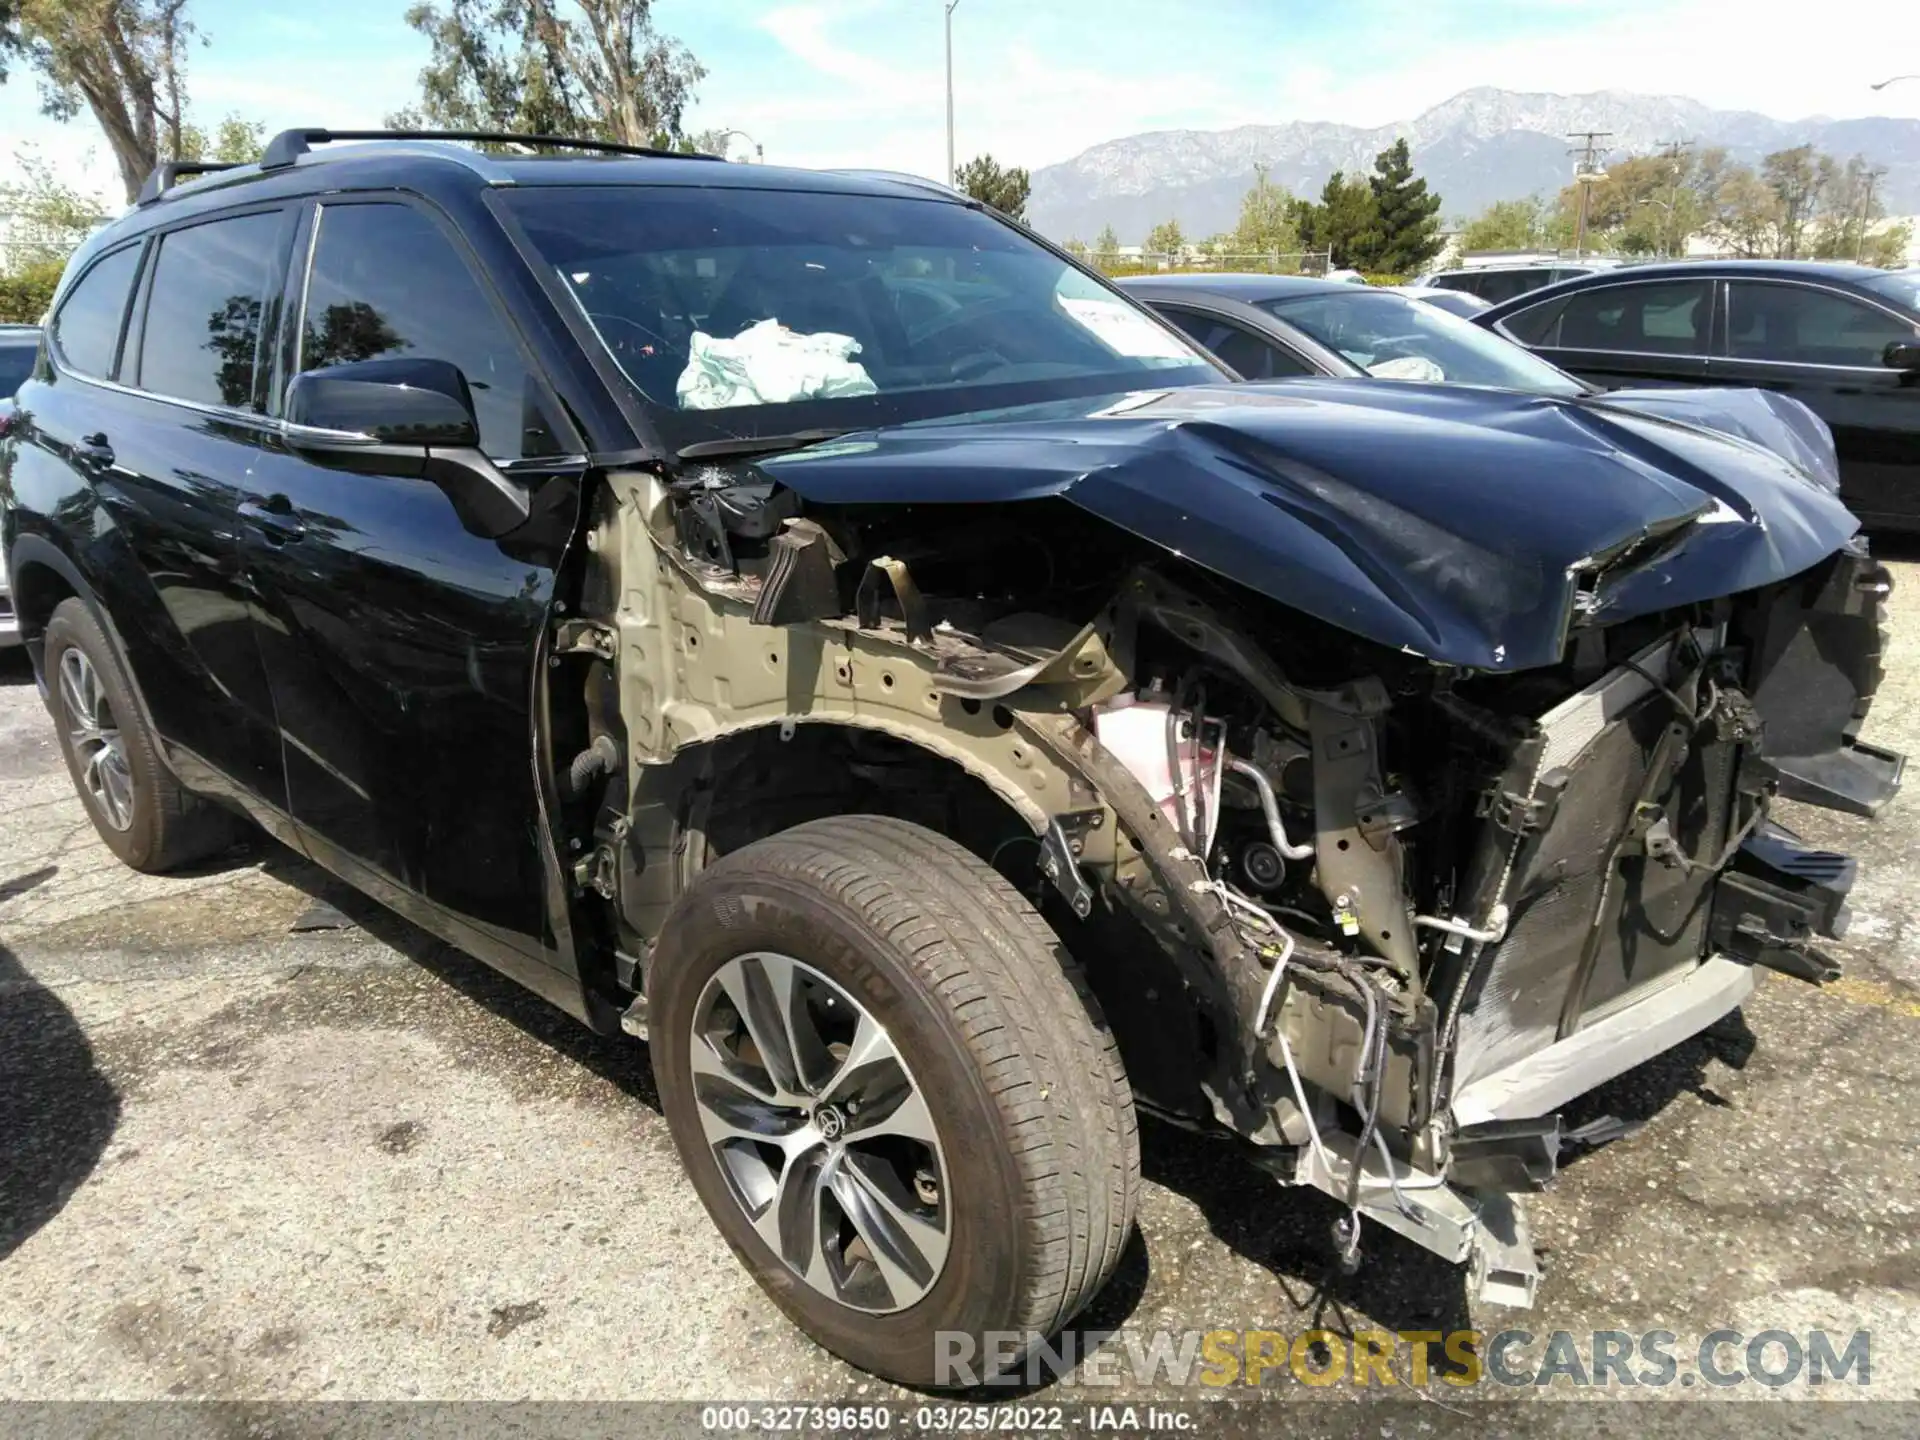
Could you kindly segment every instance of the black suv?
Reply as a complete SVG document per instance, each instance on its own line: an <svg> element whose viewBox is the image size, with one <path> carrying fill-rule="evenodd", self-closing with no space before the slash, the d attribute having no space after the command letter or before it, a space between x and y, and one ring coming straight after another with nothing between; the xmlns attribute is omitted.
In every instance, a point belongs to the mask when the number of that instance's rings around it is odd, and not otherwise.
<svg viewBox="0 0 1920 1440"><path fill-rule="evenodd" d="M1517 1195L1551 1173L1560 1107L1739 1005L1759 966L1824 980L1853 862L1807 848L1768 816L1781 793L1870 816L1896 788L1901 759L1856 739L1880 669L1881 569L1827 481L1760 445L1589 398L1334 377L1238 385L1176 331L1040 239L939 185L646 154L502 155L416 135L341 147L325 131L289 131L246 168L155 176L142 203L74 257L0 459L1 537L24 636L76 785L103 840L132 867L158 871L211 853L251 820L600 1031L647 1036L666 1117L696 1189L740 1259L799 1325L857 1364L914 1384L965 1385L1006 1364L1087 1303L1130 1237L1139 1184L1136 1108L1244 1141L1275 1179L1338 1198L1331 1248L1350 1265L1377 1224L1471 1267L1482 1296L1526 1304L1538 1277Z"/></svg>

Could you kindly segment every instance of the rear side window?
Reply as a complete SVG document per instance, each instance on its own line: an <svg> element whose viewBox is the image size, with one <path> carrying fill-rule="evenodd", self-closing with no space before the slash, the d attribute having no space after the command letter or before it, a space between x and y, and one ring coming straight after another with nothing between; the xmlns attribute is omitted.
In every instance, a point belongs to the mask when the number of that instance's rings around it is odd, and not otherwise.
<svg viewBox="0 0 1920 1440"><path fill-rule="evenodd" d="M65 364L80 374L106 379L111 374L129 296L138 263L140 248L136 243L101 258L77 282L54 315L51 328L54 347Z"/></svg>
<svg viewBox="0 0 1920 1440"><path fill-rule="evenodd" d="M281 216L273 211L220 219L168 233L161 238L142 327L137 382L140 388L170 398L238 408L254 408L256 370L260 359L264 302L275 271Z"/></svg>
<svg viewBox="0 0 1920 1440"><path fill-rule="evenodd" d="M0 344L0 398L11 398L32 371L37 351L35 346L24 344Z"/></svg>
<svg viewBox="0 0 1920 1440"><path fill-rule="evenodd" d="M1887 344L1911 344L1920 339L1915 326L1876 308L1821 289L1735 280L1730 286L1728 352L1734 358L1840 366L1879 367Z"/></svg>
<svg viewBox="0 0 1920 1440"><path fill-rule="evenodd" d="M1237 325L1189 311L1167 308L1159 313L1198 343L1219 357L1246 379L1265 379L1314 373L1303 361L1263 338Z"/></svg>
<svg viewBox="0 0 1920 1440"><path fill-rule="evenodd" d="M1452 272L1433 276L1427 283L1432 287L1455 290L1471 294L1478 294L1477 276L1470 272Z"/></svg>
<svg viewBox="0 0 1920 1440"><path fill-rule="evenodd" d="M484 451L496 459L513 459L558 453L559 448L544 417L538 392L510 330L454 245L426 215L408 205L382 202L324 206L305 301L299 367L301 371L391 356L440 359L458 366L471 388Z"/></svg>
<svg viewBox="0 0 1920 1440"><path fill-rule="evenodd" d="M1491 304L1497 304L1543 286L1551 281L1552 271L1542 268L1496 270L1485 272L1475 292Z"/></svg>
<svg viewBox="0 0 1920 1440"><path fill-rule="evenodd" d="M1521 343L1614 352L1707 355L1711 309L1709 282L1689 280L1606 286L1545 302L1542 306L1523 311L1503 323L1503 327Z"/></svg>

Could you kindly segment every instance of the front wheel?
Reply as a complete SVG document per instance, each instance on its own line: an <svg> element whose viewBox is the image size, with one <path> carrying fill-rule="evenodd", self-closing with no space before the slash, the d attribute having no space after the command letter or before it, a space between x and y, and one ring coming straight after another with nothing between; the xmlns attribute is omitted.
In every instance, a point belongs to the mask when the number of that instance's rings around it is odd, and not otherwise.
<svg viewBox="0 0 1920 1440"><path fill-rule="evenodd" d="M969 1385L988 1371L996 1332L1030 1343L1064 1325L1109 1279L1132 1227L1139 1177L1136 1118L1114 1041L1071 957L1032 907L994 870L944 837L895 819L848 815L802 825L728 855L702 874L668 919L655 952L650 993L655 1069L668 1121L694 1185L728 1242L775 1301L818 1342L860 1367L905 1384Z"/></svg>

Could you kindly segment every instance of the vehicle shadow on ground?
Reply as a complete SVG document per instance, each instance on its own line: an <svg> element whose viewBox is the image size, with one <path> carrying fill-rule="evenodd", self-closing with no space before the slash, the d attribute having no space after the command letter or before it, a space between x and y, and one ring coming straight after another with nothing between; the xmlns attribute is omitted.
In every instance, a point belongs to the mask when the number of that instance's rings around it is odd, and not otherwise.
<svg viewBox="0 0 1920 1440"><path fill-rule="evenodd" d="M34 673L25 648L20 646L10 646L0 650L0 687L34 684Z"/></svg>
<svg viewBox="0 0 1920 1440"><path fill-rule="evenodd" d="M65 1002L33 977L9 948L0 944L0 1261L9 1255L57 1215L96 1167L120 1121L121 1103L117 1090L97 1066L86 1035ZM58 867L50 866L0 881L0 906L52 878Z"/></svg>

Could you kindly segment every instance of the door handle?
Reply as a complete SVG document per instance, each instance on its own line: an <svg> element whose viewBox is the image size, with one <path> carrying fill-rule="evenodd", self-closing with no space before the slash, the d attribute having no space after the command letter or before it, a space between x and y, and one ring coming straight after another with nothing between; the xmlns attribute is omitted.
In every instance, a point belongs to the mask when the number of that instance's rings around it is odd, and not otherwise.
<svg viewBox="0 0 1920 1440"><path fill-rule="evenodd" d="M240 517L259 531L268 542L277 545L299 540L306 534L306 529L286 494L275 494L267 497L248 497L237 506Z"/></svg>
<svg viewBox="0 0 1920 1440"><path fill-rule="evenodd" d="M115 455L106 435L101 432L82 437L75 445L73 451L75 461L84 468L100 470L111 469L115 460Z"/></svg>

